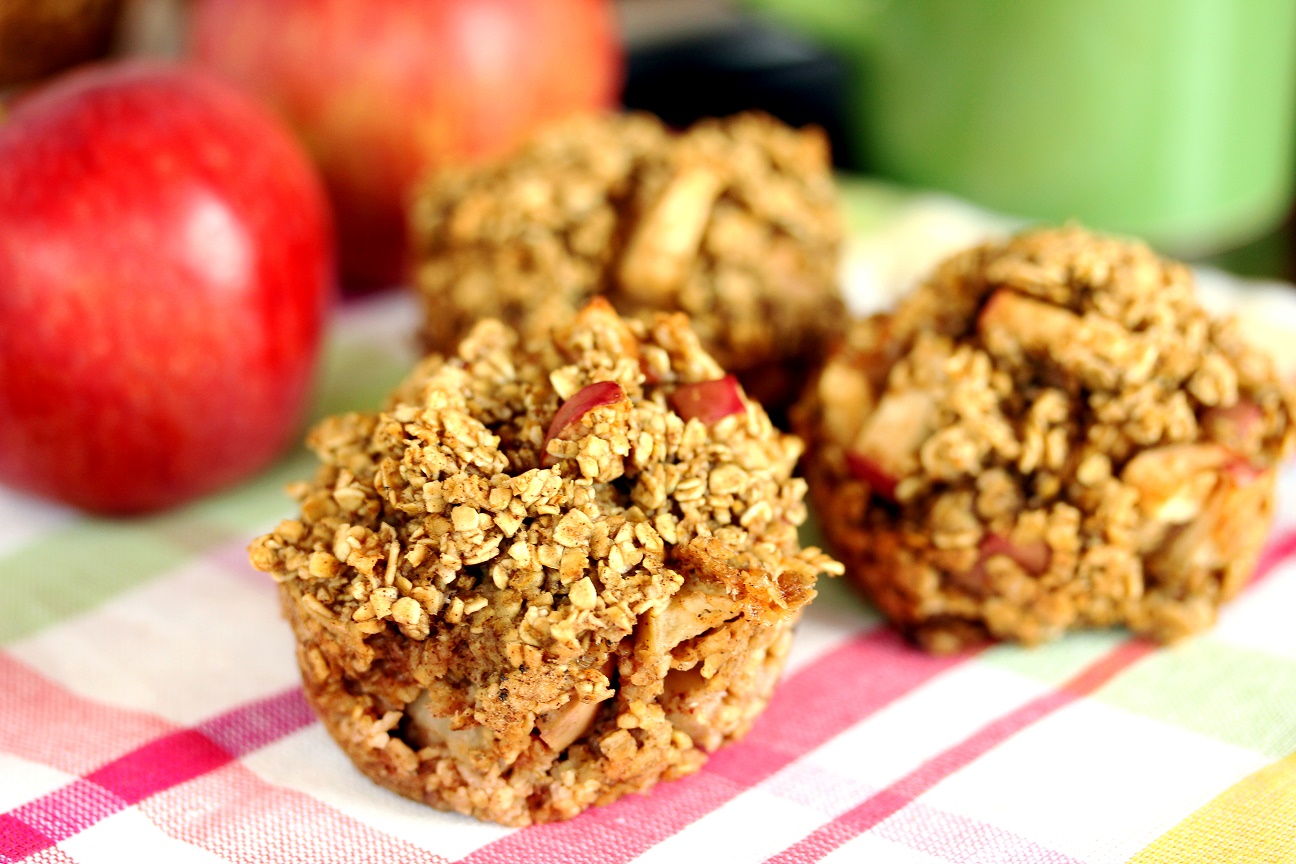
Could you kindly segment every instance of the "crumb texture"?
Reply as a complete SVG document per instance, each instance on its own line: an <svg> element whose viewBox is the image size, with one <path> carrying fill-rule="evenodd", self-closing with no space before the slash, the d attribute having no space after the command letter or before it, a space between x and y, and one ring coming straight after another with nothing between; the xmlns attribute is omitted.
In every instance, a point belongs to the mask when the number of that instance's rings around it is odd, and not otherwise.
<svg viewBox="0 0 1296 864"><path fill-rule="evenodd" d="M708 351L764 404L785 407L844 321L837 276L842 229L825 136L818 129L794 130L765 115L746 114L723 120L707 120L676 134L647 114L581 118L552 128L504 163L440 174L418 195L411 212L418 264L417 281L426 305L425 336L431 349L449 351L477 320L495 316L522 330L547 334L551 327L568 319L593 295L604 295L624 314L685 311Z"/></svg>
<svg viewBox="0 0 1296 864"><path fill-rule="evenodd" d="M988 638L1040 643L1073 628L1124 625L1165 642L1202 630L1250 576L1270 523L1276 466L1292 450L1294 397L1266 357L1245 344L1232 320L1212 320L1196 302L1190 271L1143 246L1070 228L1029 232L1002 244L979 247L950 258L893 313L858 322L795 410L796 425L809 444L808 477L823 526L851 576L885 612L930 650L951 651Z"/></svg>
<svg viewBox="0 0 1296 864"><path fill-rule="evenodd" d="M478 324L449 360L433 355L419 365L379 413L336 416L314 428L308 442L323 463L315 480L293 488L302 513L251 544L251 561L278 581L285 610L298 639L298 658L308 696L332 734L365 774L395 791L434 806L516 826L571 817L586 808L697 770L709 752L742 735L767 703L786 656L799 609L813 597L817 574L842 568L816 549L800 549L796 532L805 517L805 482L791 476L801 442L780 432L702 350L682 314L627 321L597 300L541 347L523 349L513 331L494 319ZM698 388L731 387L733 411L676 412Z"/></svg>

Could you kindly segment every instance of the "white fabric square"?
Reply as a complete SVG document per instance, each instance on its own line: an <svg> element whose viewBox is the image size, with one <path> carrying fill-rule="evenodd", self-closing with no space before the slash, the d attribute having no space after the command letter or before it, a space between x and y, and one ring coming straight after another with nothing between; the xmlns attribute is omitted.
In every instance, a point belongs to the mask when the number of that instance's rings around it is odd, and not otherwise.
<svg viewBox="0 0 1296 864"><path fill-rule="evenodd" d="M83 613L53 625L9 647L10 652L46 676L82 696L125 708L155 713L180 725L191 725L242 704L300 684L290 629L280 616L274 583L251 572L235 572L200 558L173 573L126 592Z"/></svg>
<svg viewBox="0 0 1296 864"><path fill-rule="evenodd" d="M137 809L132 807L116 813L60 843L58 847L80 864L138 864L142 862L164 862L168 864L215 864L226 860L205 850L169 836Z"/></svg>
<svg viewBox="0 0 1296 864"><path fill-rule="evenodd" d="M918 800L930 806L989 822L1053 849L1089 861L1122 861L1233 783L1265 764L1265 756L1088 699L1071 704L1025 729L943 781Z"/></svg>
<svg viewBox="0 0 1296 864"><path fill-rule="evenodd" d="M8 812L54 791L76 780L76 777L55 769L8 753L0 752L0 777L3 781L0 785L0 812Z"/></svg>
<svg viewBox="0 0 1296 864"><path fill-rule="evenodd" d="M357 820L399 839L454 860L516 830L456 814L443 812L402 797L377 785L355 767L320 724L316 723L242 759L242 764L267 781L282 787L300 791Z"/></svg>

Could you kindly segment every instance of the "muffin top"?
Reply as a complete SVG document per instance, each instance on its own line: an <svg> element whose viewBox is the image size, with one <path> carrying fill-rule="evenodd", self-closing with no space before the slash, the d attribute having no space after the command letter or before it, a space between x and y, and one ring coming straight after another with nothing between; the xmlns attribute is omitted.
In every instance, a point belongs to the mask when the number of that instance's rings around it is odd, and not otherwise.
<svg viewBox="0 0 1296 864"><path fill-rule="evenodd" d="M524 351L513 332L495 320L478 324L453 358L429 357L397 388L383 412L330 417L310 432L309 444L323 462L315 481L292 488L302 513L251 544L252 563L302 593L304 601L353 640L353 663L373 660L373 635L469 644L485 670L573 661L596 669L645 612L666 607L691 570L713 563L727 575L728 593L755 615L789 614L811 598L817 572L838 567L815 548L800 550L795 529L805 519L804 481L790 477L802 444L773 428L763 410L701 350L683 315L660 316L651 324L620 319L604 301L595 301L544 346Z"/></svg>
<svg viewBox="0 0 1296 864"><path fill-rule="evenodd" d="M606 295L621 312L685 311L704 344L725 369L737 372L773 359L820 352L826 336L840 330L843 308L836 284L842 229L825 136L816 129L796 130L762 114L703 121L679 134L649 115L580 117L551 128L504 162L438 173L419 194L411 212L419 264L417 280L427 302L426 336L431 347L445 351L480 317L497 316L512 325L545 333L553 324L568 319L594 294Z"/></svg>
<svg viewBox="0 0 1296 864"><path fill-rule="evenodd" d="M1249 575L1268 523L1274 469L1293 443L1293 394L1266 356L1247 345L1234 320L1213 318L1198 304L1189 268L1160 258L1144 245L1069 228L1036 231L954 255L894 311L857 323L800 407L798 427L816 450L811 478L824 478L827 504L854 516L824 520L848 566L894 619L948 629L961 622L983 622L995 636L1039 642L1070 626L1126 625L1168 640L1202 628Z"/></svg>
<svg viewBox="0 0 1296 864"><path fill-rule="evenodd" d="M851 452L878 458L896 483L894 499L905 501L938 484L1000 466L1032 478L1039 497L1054 497L1068 481L1117 471L1145 447L1208 441L1259 467L1271 466L1291 447L1291 390L1276 375L1270 358L1248 346L1232 319L1214 319L1198 304L1190 272L1184 265L1158 257L1144 245L1069 228L1032 232L952 256L892 313L858 323L816 388L829 437ZM905 414L918 423L898 438L868 431L882 413ZM834 386L834 378L848 367L865 372L864 392ZM883 409L889 393L910 403L904 411Z"/></svg>

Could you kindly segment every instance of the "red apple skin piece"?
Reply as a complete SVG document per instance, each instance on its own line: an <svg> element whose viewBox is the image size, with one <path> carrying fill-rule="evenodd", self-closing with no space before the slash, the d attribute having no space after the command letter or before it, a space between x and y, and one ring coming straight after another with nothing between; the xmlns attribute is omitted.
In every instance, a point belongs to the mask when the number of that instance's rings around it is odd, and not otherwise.
<svg viewBox="0 0 1296 864"><path fill-rule="evenodd" d="M877 461L857 452L848 451L845 456L848 469L858 479L868 484L871 489L882 497L890 501L894 501L898 478L884 469Z"/></svg>
<svg viewBox="0 0 1296 864"><path fill-rule="evenodd" d="M974 565L967 572L951 574L954 580L978 593L986 593L989 589L986 562L993 556L1002 555L1011 559L1029 575L1040 576L1048 570L1052 560L1052 550L1045 541L1039 540L1023 544L1016 543L1003 534L990 533L983 538L979 546L979 555Z"/></svg>
<svg viewBox="0 0 1296 864"><path fill-rule="evenodd" d="M980 543L980 558L984 561L995 555L1003 555L1010 558L1029 574L1038 576L1046 572L1050 566L1052 555L1051 549L1046 541L1040 540L1020 544L1001 534L991 532Z"/></svg>
<svg viewBox="0 0 1296 864"><path fill-rule="evenodd" d="M937 414L937 405L929 393L919 390L906 390L885 394L866 419L857 439L847 453L847 465L855 476L868 483L875 493L894 502L897 483L916 465L920 448L934 430Z"/></svg>
<svg viewBox="0 0 1296 864"><path fill-rule="evenodd" d="M615 382L605 381L588 385L575 393L559 407L549 427L542 449L541 467L550 467L557 462L557 458L548 453L548 444L553 440L561 437L568 428L578 423L588 412L597 408L618 403L626 399L626 395L622 387Z"/></svg>
<svg viewBox="0 0 1296 864"><path fill-rule="evenodd" d="M197 0L189 32L191 56L266 100L297 130L321 168L337 215L342 269L349 287L358 289L390 286L406 275L405 207L414 182L434 168L501 155L517 146L541 124L575 113L611 109L619 96L622 62L610 2L603 0L235 0Z"/></svg>
<svg viewBox="0 0 1296 864"><path fill-rule="evenodd" d="M0 131L0 482L91 510L122 514L166 507L233 483L266 465L296 435L315 367L322 328L333 294L333 239L323 190L303 152L280 125L245 97L205 74L166 65L136 62L84 67L18 100Z"/></svg>
<svg viewBox="0 0 1296 864"><path fill-rule="evenodd" d="M728 416L745 412L747 406L743 403L741 386L734 375L727 375L720 379L679 385L667 398L674 412L686 421L696 419L708 426Z"/></svg>
<svg viewBox="0 0 1296 864"><path fill-rule="evenodd" d="M1228 407L1213 407L1203 412L1200 425L1213 440L1238 453L1252 452L1260 448L1265 433L1262 410L1251 401L1241 400Z"/></svg>

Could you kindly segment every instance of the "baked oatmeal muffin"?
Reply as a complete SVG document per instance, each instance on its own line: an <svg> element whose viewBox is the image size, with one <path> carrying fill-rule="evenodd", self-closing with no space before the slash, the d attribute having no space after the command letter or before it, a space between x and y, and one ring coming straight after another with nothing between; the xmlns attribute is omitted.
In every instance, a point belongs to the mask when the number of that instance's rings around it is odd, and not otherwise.
<svg viewBox="0 0 1296 864"><path fill-rule="evenodd" d="M332 735L364 773L394 791L437 807L517 826L560 819L698 769L709 752L743 735L770 698L802 606L814 596L817 573L842 569L815 548L799 548L796 528L805 519L804 481L790 477L802 444L774 429L763 410L700 347L682 314L628 323L598 299L546 345L524 351L513 332L494 319L476 325L452 359L425 359L379 413L331 417L313 430L308 441L323 463L314 482L294 488L302 513L251 544L251 561L279 582L308 697Z"/></svg>
<svg viewBox="0 0 1296 864"><path fill-rule="evenodd" d="M1070 228L1034 232L955 255L893 313L858 322L795 411L796 426L809 442L808 479L826 534L852 577L888 616L931 651L951 651L987 638L1039 643L1072 628L1122 625L1167 642L1202 629L1249 578L1269 525L1276 466L1293 445L1293 398L1266 357L1247 346L1230 320L1213 320L1198 306L1189 269L1158 258L1147 247Z"/></svg>
<svg viewBox="0 0 1296 864"><path fill-rule="evenodd" d="M482 317L498 317L516 327L546 332L556 323L569 318L593 295L604 295L624 314L685 311L711 355L767 407L785 409L844 320L837 276L842 229L826 138L818 129L795 130L767 116L753 113L702 122L677 135L647 114L580 118L551 128L504 163L438 174L421 192L411 210L418 284L426 310L425 340L433 350L448 351Z"/></svg>

